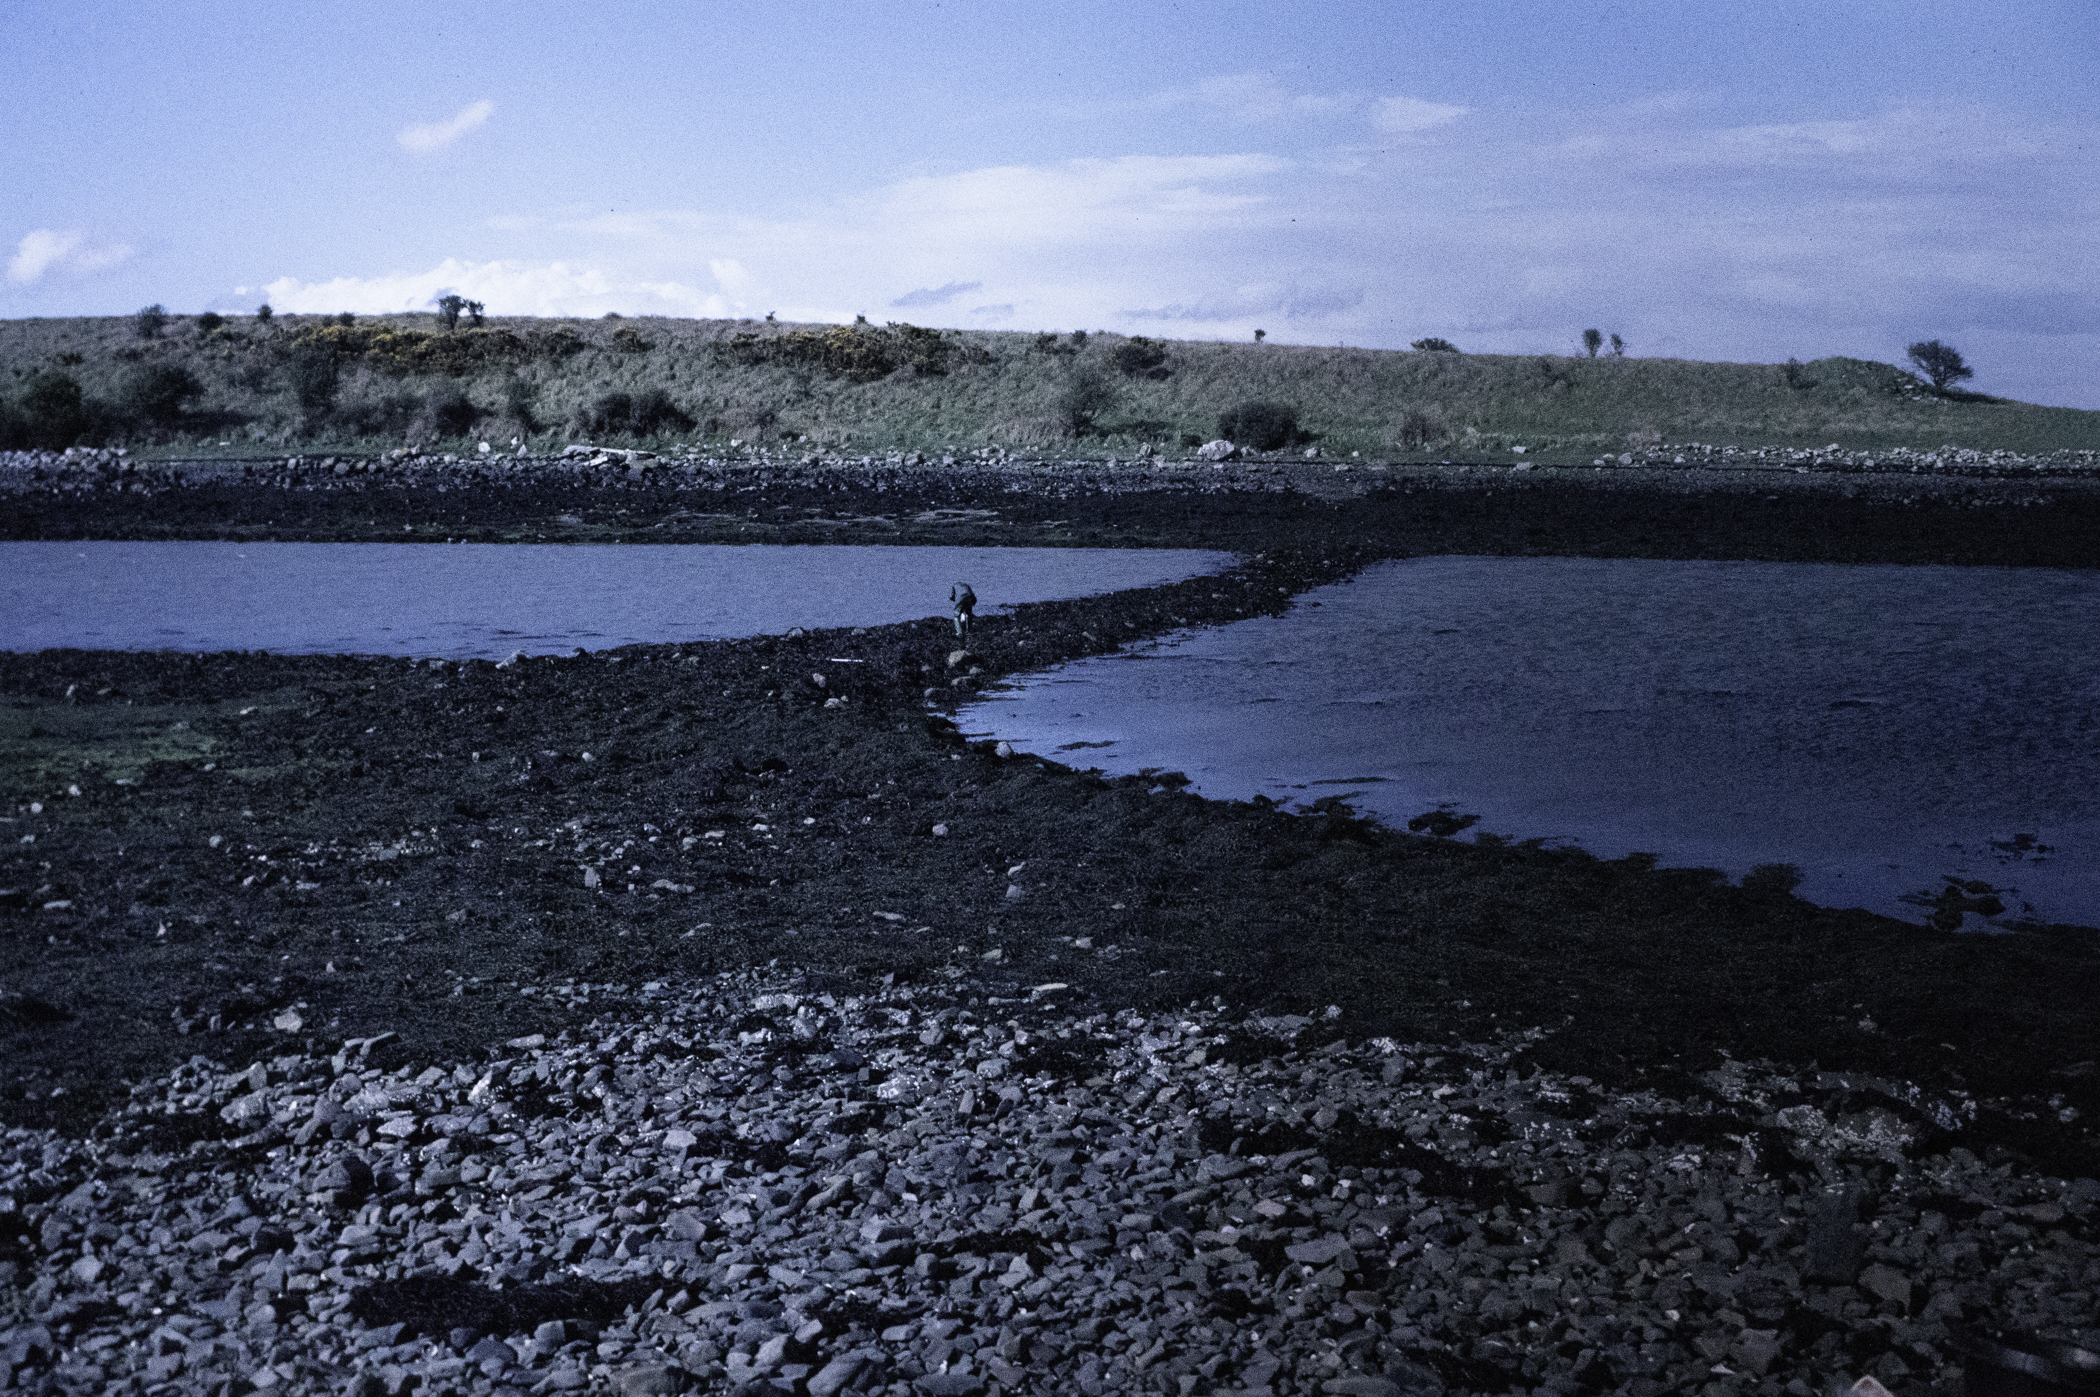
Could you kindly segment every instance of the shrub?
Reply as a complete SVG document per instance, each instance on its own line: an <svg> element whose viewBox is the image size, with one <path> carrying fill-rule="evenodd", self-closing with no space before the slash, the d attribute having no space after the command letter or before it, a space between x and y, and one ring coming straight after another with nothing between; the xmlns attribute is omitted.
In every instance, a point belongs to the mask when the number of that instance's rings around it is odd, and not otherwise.
<svg viewBox="0 0 2100 1397"><path fill-rule="evenodd" d="M859 383L874 382L905 366L920 376L943 376L956 356L972 363L989 362L989 355L952 342L938 331L895 321L879 330L861 318L851 325L816 331L792 331L785 334L739 333L717 348L718 355L738 363L804 367ZM616 349L620 342L621 331L614 335Z"/></svg>
<svg viewBox="0 0 2100 1397"><path fill-rule="evenodd" d="M1625 357L1626 344L1618 332L1612 332L1609 337L1611 348L1611 358L1621 358Z"/></svg>
<svg viewBox="0 0 2100 1397"><path fill-rule="evenodd" d="M1966 365L1960 353L1955 348L1935 340L1912 343L1907 350L1909 361L1929 380L1936 391L1944 392L1953 383L1973 377L1973 370Z"/></svg>
<svg viewBox="0 0 2100 1397"><path fill-rule="evenodd" d="M1817 381L1807 376L1804 365L1796 358L1790 358L1782 367L1782 373L1789 388L1801 391L1809 390L1817 387Z"/></svg>
<svg viewBox="0 0 2100 1397"><path fill-rule="evenodd" d="M309 426L326 419L333 410L340 385L341 370L339 357L329 346L309 345L298 350L285 361L284 370L285 379Z"/></svg>
<svg viewBox="0 0 2100 1397"><path fill-rule="evenodd" d="M262 324L267 324L273 319L274 313L272 307L267 303L262 303L255 312L255 319Z"/></svg>
<svg viewBox="0 0 2100 1397"><path fill-rule="evenodd" d="M1046 354L1068 356L1074 353L1076 348L1054 332L1042 332L1036 336L1033 345L1035 351Z"/></svg>
<svg viewBox="0 0 2100 1397"><path fill-rule="evenodd" d="M1299 437L1298 414L1294 407L1267 401L1248 401L1227 410L1218 420L1218 435L1238 445L1253 450L1274 450L1289 446Z"/></svg>
<svg viewBox="0 0 2100 1397"><path fill-rule="evenodd" d="M1589 328L1582 331L1582 342L1589 358L1596 358L1603 343L1603 337L1601 332L1594 328Z"/></svg>
<svg viewBox="0 0 2100 1397"><path fill-rule="evenodd" d="M156 302L141 309L134 316L136 331L139 338L148 340L157 339L165 327L169 318L164 306Z"/></svg>
<svg viewBox="0 0 2100 1397"><path fill-rule="evenodd" d="M346 328L356 325L356 318L353 313L345 311L338 314L335 318L335 323Z"/></svg>
<svg viewBox="0 0 2100 1397"><path fill-rule="evenodd" d="M623 327L614 331L610 339L609 345L614 351L624 353L647 353L651 347L638 330L632 327Z"/></svg>
<svg viewBox="0 0 2100 1397"><path fill-rule="evenodd" d="M499 391L505 412L528 433L537 432L539 428L533 411L537 387L514 372L503 378Z"/></svg>
<svg viewBox="0 0 2100 1397"><path fill-rule="evenodd" d="M0 450L16 450L30 445L28 422L17 408L10 402L0 398Z"/></svg>
<svg viewBox="0 0 2100 1397"><path fill-rule="evenodd" d="M1397 432L1398 444L1405 450L1421 450L1443 439L1447 434L1443 424L1431 413L1417 409L1411 409L1404 414Z"/></svg>
<svg viewBox="0 0 2100 1397"><path fill-rule="evenodd" d="M66 373L47 370L33 378L18 399L17 408L22 424L21 430L28 446L62 450L76 444L91 431L94 419L80 384Z"/></svg>
<svg viewBox="0 0 2100 1397"><path fill-rule="evenodd" d="M205 311L197 317L197 325L199 330L205 334L209 334L222 328L225 322L223 317L212 311Z"/></svg>
<svg viewBox="0 0 2100 1397"><path fill-rule="evenodd" d="M1059 394L1055 406L1055 416L1060 425L1075 436L1082 436L1093 428L1096 418L1114 404L1116 397L1115 389L1098 369L1083 365L1074 370Z"/></svg>
<svg viewBox="0 0 2100 1397"><path fill-rule="evenodd" d="M426 391L420 408L411 426L411 432L421 438L431 440L463 436L467 434L481 415L481 410L472 403L458 383L450 379L441 379Z"/></svg>
<svg viewBox="0 0 2100 1397"><path fill-rule="evenodd" d="M188 404L203 394L203 386L191 371L179 365L167 363L154 363L133 368L124 378L119 389L118 405L128 415L159 427L173 427L179 423Z"/></svg>
<svg viewBox="0 0 2100 1397"><path fill-rule="evenodd" d="M640 437L692 430L695 420L675 404L662 388L652 388L633 395L617 390L604 394L576 412L571 423L584 435L610 435L623 434Z"/></svg>
<svg viewBox="0 0 2100 1397"><path fill-rule="evenodd" d="M388 392L345 394L335 403L331 416L336 425L354 435L373 436L397 436L407 433L418 419L424 407L424 399L406 388Z"/></svg>
<svg viewBox="0 0 2100 1397"><path fill-rule="evenodd" d="M1457 346L1451 342L1442 338L1433 336L1413 341L1410 347L1416 351L1440 353L1461 353Z"/></svg>
<svg viewBox="0 0 2100 1397"><path fill-rule="evenodd" d="M1163 380L1170 376L1171 370L1166 366L1167 352L1166 347L1153 340L1140 336L1131 338L1116 347L1110 357L1112 365L1125 376L1153 380Z"/></svg>

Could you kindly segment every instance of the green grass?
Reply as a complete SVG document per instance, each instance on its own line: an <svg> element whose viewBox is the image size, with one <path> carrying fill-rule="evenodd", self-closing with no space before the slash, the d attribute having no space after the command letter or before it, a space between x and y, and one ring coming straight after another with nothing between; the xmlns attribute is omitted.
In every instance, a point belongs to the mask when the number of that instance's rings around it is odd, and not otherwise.
<svg viewBox="0 0 2100 1397"><path fill-rule="evenodd" d="M1220 413L1251 399L1289 404L1323 454L1387 458L1503 455L1519 444L1548 459L1685 442L1776 447L1838 444L1848 450L1971 448L2036 454L2100 449L2100 412L2035 406L1971 394L1936 395L1906 370L1838 357L1789 367L1676 360L1477 355L1192 341L1166 342L1165 377L1118 372L1123 336L1055 337L1009 332L891 332L878 327L789 326L749 321L492 319L483 328L444 334L434 314L366 318L345 329L328 317L235 318L208 332L192 317L173 317L158 339L141 340L134 316L0 321L0 397L20 438L22 393L40 373L66 373L85 389L94 425L86 437L153 454L252 454L259 450L372 450L409 444L451 450L477 438L544 451L580 439L572 424L603 395L660 389L697 424L691 431L624 444L658 447L750 440L843 454L1000 449L1071 456L1130 455L1146 444L1172 454L1215 434ZM204 387L178 422L157 425L137 405L143 366L187 368ZM319 350L334 355L340 378L333 412L303 410L294 386L298 362ZM1113 403L1076 439L1061 403L1074 376L1089 371L1113 384ZM1409 413L1425 414L1445 435L1413 452L1396 445ZM446 391L464 390L474 425L463 433Z"/></svg>

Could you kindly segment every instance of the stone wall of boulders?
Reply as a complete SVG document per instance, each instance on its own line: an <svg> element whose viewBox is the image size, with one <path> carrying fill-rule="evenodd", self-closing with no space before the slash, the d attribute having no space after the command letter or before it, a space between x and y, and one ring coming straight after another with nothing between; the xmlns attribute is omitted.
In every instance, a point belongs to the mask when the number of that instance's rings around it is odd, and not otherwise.
<svg viewBox="0 0 2100 1397"><path fill-rule="evenodd" d="M1691 1098L1607 1093L1585 1078L1521 1071L1528 1033L1495 1044L1417 1045L1349 1039L1338 1017L1240 1018L1212 1005L1158 1017L1065 1013L1057 984L1020 987L962 978L826 994L779 970L672 989L564 983L547 992L606 1011L582 1032L498 1044L473 1062L406 1063L390 1034L241 1065L192 1059L78 1141L16 1129L0 1143L0 1387L42 1391L989 1393L1814 1393L1868 1374L1896 1393L1954 1390L1981 1332L1996 1328L2091 1346L2100 1291L2100 1184L1982 1162L1941 1127L1959 1107L1887 1083L1730 1063Z"/></svg>

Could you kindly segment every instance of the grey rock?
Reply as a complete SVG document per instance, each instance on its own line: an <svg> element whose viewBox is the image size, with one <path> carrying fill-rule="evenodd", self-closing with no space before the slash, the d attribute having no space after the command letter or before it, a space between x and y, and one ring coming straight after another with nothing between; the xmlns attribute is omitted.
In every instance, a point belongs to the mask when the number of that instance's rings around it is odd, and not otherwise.
<svg viewBox="0 0 2100 1397"><path fill-rule="evenodd" d="M369 1164L358 1155L344 1155L318 1177L317 1184L320 1189L360 1197L371 1192L375 1182L374 1172Z"/></svg>
<svg viewBox="0 0 2100 1397"><path fill-rule="evenodd" d="M1865 1257L1867 1238L1859 1223L1864 1194L1854 1186L1825 1196L1807 1222L1803 1275L1808 1280L1838 1285L1849 1285L1858 1274Z"/></svg>
<svg viewBox="0 0 2100 1397"><path fill-rule="evenodd" d="M630 1367L615 1373L612 1378L613 1390L623 1397L661 1397L665 1394L676 1394L686 1390L688 1375L682 1367L670 1364L649 1364Z"/></svg>
<svg viewBox="0 0 2100 1397"><path fill-rule="evenodd" d="M816 1372L810 1375L806 1384L810 1397L832 1397L850 1384L866 1364L866 1359L856 1351L834 1357Z"/></svg>
<svg viewBox="0 0 2100 1397"><path fill-rule="evenodd" d="M929 1397L978 1397L985 1392L985 1381L975 1374L947 1372L928 1374L915 1380L914 1386Z"/></svg>
<svg viewBox="0 0 2100 1397"><path fill-rule="evenodd" d="M1205 443L1196 450L1197 457L1208 462L1220 462L1233 458L1238 448L1228 440L1220 438Z"/></svg>

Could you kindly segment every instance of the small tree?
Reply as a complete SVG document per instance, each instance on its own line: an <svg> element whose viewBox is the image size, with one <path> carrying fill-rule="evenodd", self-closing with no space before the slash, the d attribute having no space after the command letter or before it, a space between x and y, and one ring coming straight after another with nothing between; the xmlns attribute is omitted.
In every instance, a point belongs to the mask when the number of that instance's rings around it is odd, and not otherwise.
<svg viewBox="0 0 2100 1397"><path fill-rule="evenodd" d="M1587 328L1582 333L1582 341L1589 358L1596 358L1603 344L1603 334L1596 328Z"/></svg>
<svg viewBox="0 0 2100 1397"><path fill-rule="evenodd" d="M1414 341L1410 347L1417 351L1439 353L1461 353L1457 346L1446 339L1432 336Z"/></svg>
<svg viewBox="0 0 2100 1397"><path fill-rule="evenodd" d="M165 327L169 318L164 306L158 303L154 303L139 310L135 316L135 324L139 338L148 340L157 339Z"/></svg>
<svg viewBox="0 0 2100 1397"><path fill-rule="evenodd" d="M1625 358L1625 343L1618 332L1612 332L1609 337L1611 346L1611 358Z"/></svg>
<svg viewBox="0 0 2100 1397"><path fill-rule="evenodd" d="M1074 370L1056 401L1055 409L1058 422L1074 436L1083 436L1093 428L1096 418L1116 402L1116 391L1105 376L1094 367L1086 366Z"/></svg>
<svg viewBox="0 0 2100 1397"><path fill-rule="evenodd" d="M24 432L30 445L51 449L63 449L74 445L91 431L93 423L89 405L79 383L66 373L46 370L31 380L20 396L18 406Z"/></svg>
<svg viewBox="0 0 2100 1397"><path fill-rule="evenodd" d="M448 293L436 299L435 303L439 317L448 332L456 329L459 318L465 313L471 326L480 326L483 322L484 304L454 293Z"/></svg>
<svg viewBox="0 0 2100 1397"><path fill-rule="evenodd" d="M1907 352L1909 360L1916 369L1930 380L1935 391L1944 392L1952 383L1973 378L1973 373L1956 349L1935 339L1911 344Z"/></svg>
<svg viewBox="0 0 2100 1397"><path fill-rule="evenodd" d="M1266 334L1266 329L1256 328L1253 333L1254 339L1257 344L1261 343L1265 340Z"/></svg>
<svg viewBox="0 0 2100 1397"><path fill-rule="evenodd" d="M266 325L272 320L274 313L272 307L267 303L263 303L256 309L255 318L260 323Z"/></svg>
<svg viewBox="0 0 2100 1397"><path fill-rule="evenodd" d="M307 427L312 428L324 420L333 412L340 385L340 366L336 355L324 348L310 347L288 361L284 370L287 382L302 411Z"/></svg>

